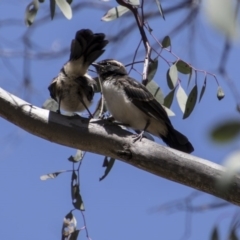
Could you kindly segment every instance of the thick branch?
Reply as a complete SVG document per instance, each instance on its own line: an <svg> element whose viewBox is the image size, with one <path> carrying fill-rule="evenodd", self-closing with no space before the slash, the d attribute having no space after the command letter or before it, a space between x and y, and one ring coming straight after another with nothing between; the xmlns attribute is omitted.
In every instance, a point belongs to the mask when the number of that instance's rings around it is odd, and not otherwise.
<svg viewBox="0 0 240 240"><path fill-rule="evenodd" d="M183 153L160 145L146 139L133 143L131 133L126 131L115 125L105 120L91 120L79 117L68 117L36 107L7 92L0 88L0 116L32 134L47 140L66 146L116 158L141 169L154 174L208 193L226 200L234 204L240 205L240 178L235 176L234 182L224 194L216 187L216 182L225 170L221 166L206 160Z"/></svg>

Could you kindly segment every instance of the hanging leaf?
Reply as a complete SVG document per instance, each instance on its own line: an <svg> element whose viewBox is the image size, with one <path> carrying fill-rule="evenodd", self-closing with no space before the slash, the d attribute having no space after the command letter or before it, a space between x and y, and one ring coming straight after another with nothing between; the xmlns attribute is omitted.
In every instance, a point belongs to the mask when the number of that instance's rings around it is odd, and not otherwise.
<svg viewBox="0 0 240 240"><path fill-rule="evenodd" d="M192 67L191 70L189 74L188 83L187 87L188 86L189 87L192 76ZM196 75L196 72L195 73Z"/></svg>
<svg viewBox="0 0 240 240"><path fill-rule="evenodd" d="M238 18L236 18L236 15L234 7L235 7L233 1L225 0L220 0L222 1L216 0L209 0L205 2L204 3L203 7L204 6L203 10L205 10L206 15L210 23L214 27L218 30L224 34L227 39L236 39L238 38L239 30L238 32L239 28Z"/></svg>
<svg viewBox="0 0 240 240"><path fill-rule="evenodd" d="M115 160L114 158L110 158L110 160L108 160L108 157L105 157L104 160L103 167L106 167L105 172L103 176L99 178L99 181L101 181L108 175L114 164Z"/></svg>
<svg viewBox="0 0 240 240"><path fill-rule="evenodd" d="M75 230L77 231L72 232L70 237L69 240L77 240L78 238L78 237L80 230Z"/></svg>
<svg viewBox="0 0 240 240"><path fill-rule="evenodd" d="M176 95L177 100L180 108L183 113L185 112L186 104L187 100L187 96L184 90L181 86L180 84L179 84Z"/></svg>
<svg viewBox="0 0 240 240"><path fill-rule="evenodd" d="M181 60L180 60L176 63L177 69L180 73L186 74L190 74L192 70L191 66L185 62Z"/></svg>
<svg viewBox="0 0 240 240"><path fill-rule="evenodd" d="M162 46L163 48L167 48L167 47L171 46L171 40L169 36L165 36L162 42Z"/></svg>
<svg viewBox="0 0 240 240"><path fill-rule="evenodd" d="M193 110L195 106L197 100L198 92L197 85L195 85L191 91L187 99L185 111L183 117L184 120L186 118L189 117Z"/></svg>
<svg viewBox="0 0 240 240"><path fill-rule="evenodd" d="M25 13L25 23L28 27L31 26L35 18L39 7L39 3L38 0L34 0L29 4L27 5Z"/></svg>
<svg viewBox="0 0 240 240"><path fill-rule="evenodd" d="M81 196L80 194L80 190L78 182L77 183L78 177L75 171L74 170L72 174L71 185L71 189L72 203L75 208L80 210L83 211L85 210L84 207L83 201Z"/></svg>
<svg viewBox="0 0 240 240"><path fill-rule="evenodd" d="M55 14L55 10L56 4L55 0L50 0L50 7L51 19L53 20Z"/></svg>
<svg viewBox="0 0 240 240"><path fill-rule="evenodd" d="M205 76L204 84L203 84L200 95L199 99L199 103L200 102L202 98L206 88L206 81L207 83L206 79L207 81L207 76Z"/></svg>
<svg viewBox="0 0 240 240"><path fill-rule="evenodd" d="M162 106L166 112L169 117L175 116L175 114L172 110L168 108L163 105Z"/></svg>
<svg viewBox="0 0 240 240"><path fill-rule="evenodd" d="M71 156L67 159L70 161L75 163L81 161L83 159L84 153L82 150L77 150L75 156Z"/></svg>
<svg viewBox="0 0 240 240"><path fill-rule="evenodd" d="M219 240L219 236L218 231L216 226L215 226L212 232L211 236L211 240Z"/></svg>
<svg viewBox="0 0 240 240"><path fill-rule="evenodd" d="M121 5L118 6L113 8L108 11L101 19L103 21L111 21L116 19L120 17L125 14L125 13L129 11L129 9L123 6L119 6Z"/></svg>
<svg viewBox="0 0 240 240"><path fill-rule="evenodd" d="M70 239L72 238L68 238L75 232L80 230L76 230L77 222L76 218L75 217L72 213L72 211L70 212L65 216L63 220L62 231L61 230L62 234L62 239ZM72 240L74 239L73 237Z"/></svg>
<svg viewBox="0 0 240 240"><path fill-rule="evenodd" d="M58 5L59 8L67 19L71 19L72 17L72 11L71 7L67 1L65 0L55 0L57 5Z"/></svg>
<svg viewBox="0 0 240 240"><path fill-rule="evenodd" d="M170 91L168 95L164 98L164 102L163 105L168 108L170 108L171 107L174 96L175 89L171 90L173 91Z"/></svg>
<svg viewBox="0 0 240 240"><path fill-rule="evenodd" d="M240 132L240 120L233 120L233 119L219 125L212 130L211 135L212 138L215 142L220 143L226 143L235 139Z"/></svg>
<svg viewBox="0 0 240 240"><path fill-rule="evenodd" d="M218 86L217 92L217 96L218 100L219 100L223 99L225 95L221 87L222 86Z"/></svg>
<svg viewBox="0 0 240 240"><path fill-rule="evenodd" d="M173 64L169 69L167 72L167 80L169 88L172 89L175 87L178 79L178 73L177 68L175 64Z"/></svg>
<svg viewBox="0 0 240 240"><path fill-rule="evenodd" d="M140 6L140 1L138 0L128 0L128 3L131 4L131 5L137 7L135 6Z"/></svg>
<svg viewBox="0 0 240 240"><path fill-rule="evenodd" d="M51 173L44 175L40 176L40 179L44 181L44 180L53 179L55 178L60 174L64 172L66 172L66 170L61 171L52 173Z"/></svg>
<svg viewBox="0 0 240 240"><path fill-rule="evenodd" d="M163 18L165 21L165 17L160 3L160 0L156 0L156 3L158 7L160 14Z"/></svg>
<svg viewBox="0 0 240 240"><path fill-rule="evenodd" d="M162 92L159 86L156 82L152 80L153 81L148 82L146 87L152 94L155 98L160 104L163 104L164 100L164 97Z"/></svg>
<svg viewBox="0 0 240 240"><path fill-rule="evenodd" d="M154 77L158 67L158 58L156 58L152 61L150 61L148 68L148 72L147 74L148 78L148 82L150 82Z"/></svg>
<svg viewBox="0 0 240 240"><path fill-rule="evenodd" d="M43 104L42 108L45 109L56 112L58 109L58 104L54 99L50 98L46 100Z"/></svg>

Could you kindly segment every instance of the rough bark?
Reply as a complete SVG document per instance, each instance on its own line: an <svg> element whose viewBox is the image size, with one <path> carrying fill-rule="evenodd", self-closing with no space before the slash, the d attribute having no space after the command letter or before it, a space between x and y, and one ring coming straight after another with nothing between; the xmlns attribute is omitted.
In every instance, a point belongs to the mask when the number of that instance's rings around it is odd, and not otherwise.
<svg viewBox="0 0 240 240"><path fill-rule="evenodd" d="M225 170L222 166L206 160L165 147L146 139L133 143L131 133L105 120L91 120L77 116L73 117L69 117L36 107L11 94L0 88L0 116L10 122L32 134L52 142L78 149L112 157L118 159L148 172L202 191L226 200L236 205L240 205L240 177L235 177L232 184L227 191L222 191L216 187L216 182L221 176Z"/></svg>

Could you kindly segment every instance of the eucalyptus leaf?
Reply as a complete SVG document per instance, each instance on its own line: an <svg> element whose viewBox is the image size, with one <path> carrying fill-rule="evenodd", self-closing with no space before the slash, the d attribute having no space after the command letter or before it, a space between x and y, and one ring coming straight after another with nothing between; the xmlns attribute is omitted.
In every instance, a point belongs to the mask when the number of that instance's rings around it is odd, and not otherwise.
<svg viewBox="0 0 240 240"><path fill-rule="evenodd" d="M129 9L123 6L119 5L119 6L112 8L100 19L103 21L111 21L116 19L120 17L125 14L125 13L129 11Z"/></svg>
<svg viewBox="0 0 240 240"><path fill-rule="evenodd" d="M234 140L240 132L240 120L235 120L233 119L226 122L220 124L212 130L211 135L212 138L215 142L220 143L227 143L230 141Z"/></svg>
<svg viewBox="0 0 240 240"><path fill-rule="evenodd" d="M71 7L67 1L65 0L55 0L57 5L58 5L59 8L67 19L71 19L72 17L72 11Z"/></svg>
<svg viewBox="0 0 240 240"><path fill-rule="evenodd" d="M176 64L177 69L180 73L185 74L190 74L192 71L192 69L190 65L185 62L181 60L179 60Z"/></svg>
<svg viewBox="0 0 240 240"><path fill-rule="evenodd" d="M164 99L164 103L162 104L168 108L170 108L171 107L174 96L175 89L174 89L168 93L168 94Z"/></svg>
<svg viewBox="0 0 240 240"><path fill-rule="evenodd" d="M163 104L164 100L164 97L162 92L159 86L156 82L152 80L153 81L148 82L146 86L146 87L152 94L155 98L160 104Z"/></svg>
<svg viewBox="0 0 240 240"><path fill-rule="evenodd" d="M186 104L187 100L187 96L184 90L181 86L180 84L179 84L176 95L177 100L180 108L183 113L185 112Z"/></svg>
<svg viewBox="0 0 240 240"><path fill-rule="evenodd" d="M50 7L51 19L53 19L55 14L56 2L55 0L50 0Z"/></svg>
<svg viewBox="0 0 240 240"><path fill-rule="evenodd" d="M171 46L171 40L169 36L165 36L162 42L162 46L163 48L167 48L167 47Z"/></svg>
<svg viewBox="0 0 240 240"><path fill-rule="evenodd" d="M217 96L218 100L220 100L224 98L225 96L225 95L222 88L220 87L222 86L218 86L217 92Z"/></svg>
<svg viewBox="0 0 240 240"><path fill-rule="evenodd" d="M27 5L25 13L25 23L27 26L31 26L33 23L37 13L39 7L39 3L38 0L34 0L29 4Z"/></svg>
<svg viewBox="0 0 240 240"><path fill-rule="evenodd" d="M54 179L55 178L60 174L64 172L66 172L66 170L62 170L64 171L60 171L52 173L51 173L44 175L40 176L40 179L43 181L50 179Z"/></svg>
<svg viewBox="0 0 240 240"><path fill-rule="evenodd" d="M156 73L158 66L158 58L156 58L152 61L150 61L148 68L148 75L147 73L148 78L148 82L150 82L154 77Z"/></svg>
<svg viewBox="0 0 240 240"><path fill-rule="evenodd" d="M199 99L199 103L200 102L202 98L204 93L205 93L206 85L207 80L206 82L207 78L207 76L205 76L204 84L203 84L200 95Z"/></svg>
<svg viewBox="0 0 240 240"><path fill-rule="evenodd" d="M186 118L189 117L193 110L196 104L198 93L197 85L195 85L191 91L187 99L185 111L183 117L184 120Z"/></svg>
<svg viewBox="0 0 240 240"><path fill-rule="evenodd" d="M84 153L82 150L77 150L75 156L71 156L67 159L70 161L75 163L81 161L83 159Z"/></svg>
<svg viewBox="0 0 240 240"><path fill-rule="evenodd" d="M168 108L163 105L162 106L166 112L169 117L175 116L175 114L172 110Z"/></svg>
<svg viewBox="0 0 240 240"><path fill-rule="evenodd" d="M160 14L163 18L165 21L165 17L161 6L160 0L155 0L159 10Z"/></svg>
<svg viewBox="0 0 240 240"><path fill-rule="evenodd" d="M169 69L168 73L167 71L167 75L168 85L171 90L172 89L176 86L178 79L178 73L177 68L175 64L173 64ZM170 84L169 80L170 78L171 82Z"/></svg>
<svg viewBox="0 0 240 240"><path fill-rule="evenodd" d="M104 158L104 162L103 166L106 167L104 175L101 177L100 177L99 181L102 181L109 173L113 166L115 162L115 159L114 158L110 158L110 160L108 160L108 157L106 157Z"/></svg>

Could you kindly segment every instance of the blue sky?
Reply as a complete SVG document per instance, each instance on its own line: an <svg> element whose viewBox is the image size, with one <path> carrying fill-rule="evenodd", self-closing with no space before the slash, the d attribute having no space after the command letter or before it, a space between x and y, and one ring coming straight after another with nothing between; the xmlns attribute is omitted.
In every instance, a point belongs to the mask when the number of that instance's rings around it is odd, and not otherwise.
<svg viewBox="0 0 240 240"><path fill-rule="evenodd" d="M214 224L220 225L222 238L225 239L232 216L239 208L232 206L216 210L203 211L192 215L189 235L187 239L183 237L186 225L186 213L182 211L159 212L156 210L160 205L187 197L195 190L140 170L117 160L109 176L99 183L99 179L105 170L101 167L104 157L95 154L87 153L83 161L80 172L81 182L81 193L86 208L85 215L88 229L91 239L115 240L130 239L163 239L167 240L190 239L196 240L209 239ZM66 160L71 155L75 154L76 150L58 145L33 136L0 118L0 157L0 185L1 193L0 208L1 238L6 239L36 239L59 239L63 217L72 209L70 190L70 173L62 174L53 180L41 181L40 176L44 174L67 169L71 169L71 163ZM31 53L59 51L65 47L69 47L76 31L83 28L89 28L95 32L104 32L109 38L118 32L123 27L133 20L130 14L123 20L119 19L111 22L102 22L101 18L109 8L116 5L114 1L106 2L94 1L100 8L80 8L79 12L74 12L72 21L66 20L57 9L58 17L51 22L50 17L34 29L28 29L24 24L24 13L28 0L14 1L0 1L0 50L4 50L21 52L23 48L21 37L28 31L33 31L30 38L34 43ZM171 118L173 125L190 139L195 148L194 155L222 164L223 160L230 152L239 147L238 142L222 146L214 144L209 137L209 132L218 122L233 117L238 117L236 110L236 104L227 84L222 77L218 76L219 81L224 90L226 96L220 103L216 97L217 86L213 78L209 76L206 91L200 104L197 104L191 116L182 121L182 114L175 99L171 109L175 112L176 116ZM61 67L68 59L68 53L55 58L44 59L31 59L27 66L28 76L31 80L31 86L28 90L22 85L24 77L23 70L24 63L22 56L7 58L1 53L0 67L2 71L0 82L2 88L40 107L49 96L47 88L52 78L56 76ZM172 49L175 54L198 69L204 69L215 74L218 65L223 41L223 37L209 26L201 13L197 22L197 36L193 46L193 54L189 54L190 44L194 38L193 34L188 34L187 29L172 39ZM117 46L110 42L105 53L101 58L117 58L126 64L131 62L132 57L126 60L126 55L131 57L139 41L139 33L137 28L133 28L131 33L126 37L122 35ZM176 14L168 14L164 22L160 17L149 20L150 26L154 29L153 33L161 39L170 32L171 28L185 16L186 10ZM234 43L226 69L239 90L239 43ZM165 95L169 92L166 82L166 75L167 65L163 60L159 60L159 68L154 80L160 85ZM199 205L220 200L206 194L202 194L192 203ZM40 8L36 21L36 25L41 18L48 15L48 4L47 0ZM181 76L183 86L188 94L194 83L187 88L187 77ZM83 226L81 214L76 212L79 229ZM16 20L16 24L10 26L2 20L11 19ZM199 73L198 82L199 87L203 85L204 76ZM140 76L133 71L130 75L140 80ZM173 59L171 55L164 53L165 59ZM84 230L78 239L86 239ZM168 4L163 1L163 10ZM100 96L95 95L95 104ZM143 59L144 55L139 54L139 59ZM156 8L153 1L152 8ZM139 65L140 72L143 65ZM161 144L161 140L155 139Z"/></svg>

